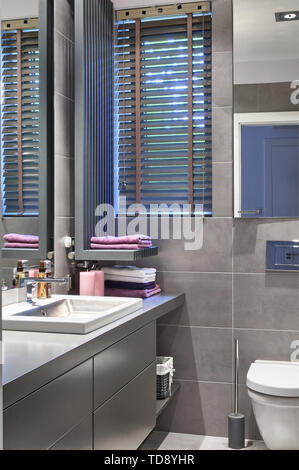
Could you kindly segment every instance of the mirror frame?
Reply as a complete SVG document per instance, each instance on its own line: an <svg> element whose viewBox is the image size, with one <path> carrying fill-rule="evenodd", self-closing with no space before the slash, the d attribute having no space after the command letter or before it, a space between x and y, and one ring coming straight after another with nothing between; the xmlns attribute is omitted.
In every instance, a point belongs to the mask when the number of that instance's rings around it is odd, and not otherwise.
<svg viewBox="0 0 299 470"><path fill-rule="evenodd" d="M239 219L244 219L239 212L242 210L242 203L241 199L242 191L241 185L242 177L242 157L241 144L242 146L241 133L242 125L299 125L299 111L286 111L284 112L272 112L250 113L234 113L234 218ZM298 219L295 217L255 217L259 219L272 219L279 218L277 219L285 218Z"/></svg>
<svg viewBox="0 0 299 470"><path fill-rule="evenodd" d="M10 249L2 248L1 253L3 258L18 259L40 259L47 258L48 252L53 250L54 208L54 4L53 0L39 0L39 37L40 59L40 82L42 85L40 88L40 126L39 130L40 136L39 163L39 214L38 218L39 250L25 249ZM1 220L6 220L9 218L4 218Z"/></svg>

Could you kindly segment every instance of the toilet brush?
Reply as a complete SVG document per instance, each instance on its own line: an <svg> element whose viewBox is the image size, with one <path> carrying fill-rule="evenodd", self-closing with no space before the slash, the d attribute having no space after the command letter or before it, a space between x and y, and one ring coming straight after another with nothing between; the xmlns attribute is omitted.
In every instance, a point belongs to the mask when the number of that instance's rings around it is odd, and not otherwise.
<svg viewBox="0 0 299 470"><path fill-rule="evenodd" d="M238 388L239 378L239 344L237 338L234 343L234 401L234 413L230 414L228 418L228 428L229 444L229 448L238 450L245 448L245 416L239 413L239 392Z"/></svg>

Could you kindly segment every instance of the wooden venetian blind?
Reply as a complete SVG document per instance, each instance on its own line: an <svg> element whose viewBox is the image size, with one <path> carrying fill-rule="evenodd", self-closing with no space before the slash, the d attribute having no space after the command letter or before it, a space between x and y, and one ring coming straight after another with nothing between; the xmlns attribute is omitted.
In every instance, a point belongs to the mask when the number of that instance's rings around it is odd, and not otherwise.
<svg viewBox="0 0 299 470"><path fill-rule="evenodd" d="M8 23L4 22L2 26L1 41L1 70L2 92L1 123L2 186L2 216L37 216L39 210L38 205L39 161L39 52L37 20L24 20Z"/></svg>
<svg viewBox="0 0 299 470"><path fill-rule="evenodd" d="M202 205L205 215L212 215L211 115L211 73L212 65L211 42L211 14L188 14L181 17L138 19L118 23L115 59L117 76L118 151L119 193L127 198L127 204L140 203L148 208L150 204L191 204L193 208L198 204Z"/></svg>

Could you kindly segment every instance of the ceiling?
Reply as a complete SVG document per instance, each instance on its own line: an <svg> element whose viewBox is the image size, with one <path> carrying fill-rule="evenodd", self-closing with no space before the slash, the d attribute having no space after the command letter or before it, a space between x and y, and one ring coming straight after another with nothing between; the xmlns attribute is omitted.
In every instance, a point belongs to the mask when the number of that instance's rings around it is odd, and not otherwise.
<svg viewBox="0 0 299 470"><path fill-rule="evenodd" d="M299 10L299 0L234 0L234 48L235 60L240 61L249 61L287 59L299 59L299 21L280 22L276 22L275 17L275 12L286 11Z"/></svg>

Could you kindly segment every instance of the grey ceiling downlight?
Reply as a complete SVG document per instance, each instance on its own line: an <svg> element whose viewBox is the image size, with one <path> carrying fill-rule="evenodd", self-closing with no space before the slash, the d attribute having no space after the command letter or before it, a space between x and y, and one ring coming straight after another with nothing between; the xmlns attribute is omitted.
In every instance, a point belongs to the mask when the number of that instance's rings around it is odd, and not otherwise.
<svg viewBox="0 0 299 470"><path fill-rule="evenodd" d="M294 21L299 20L299 11L287 11L285 12L279 12L275 13L275 17L277 22L281 22Z"/></svg>

